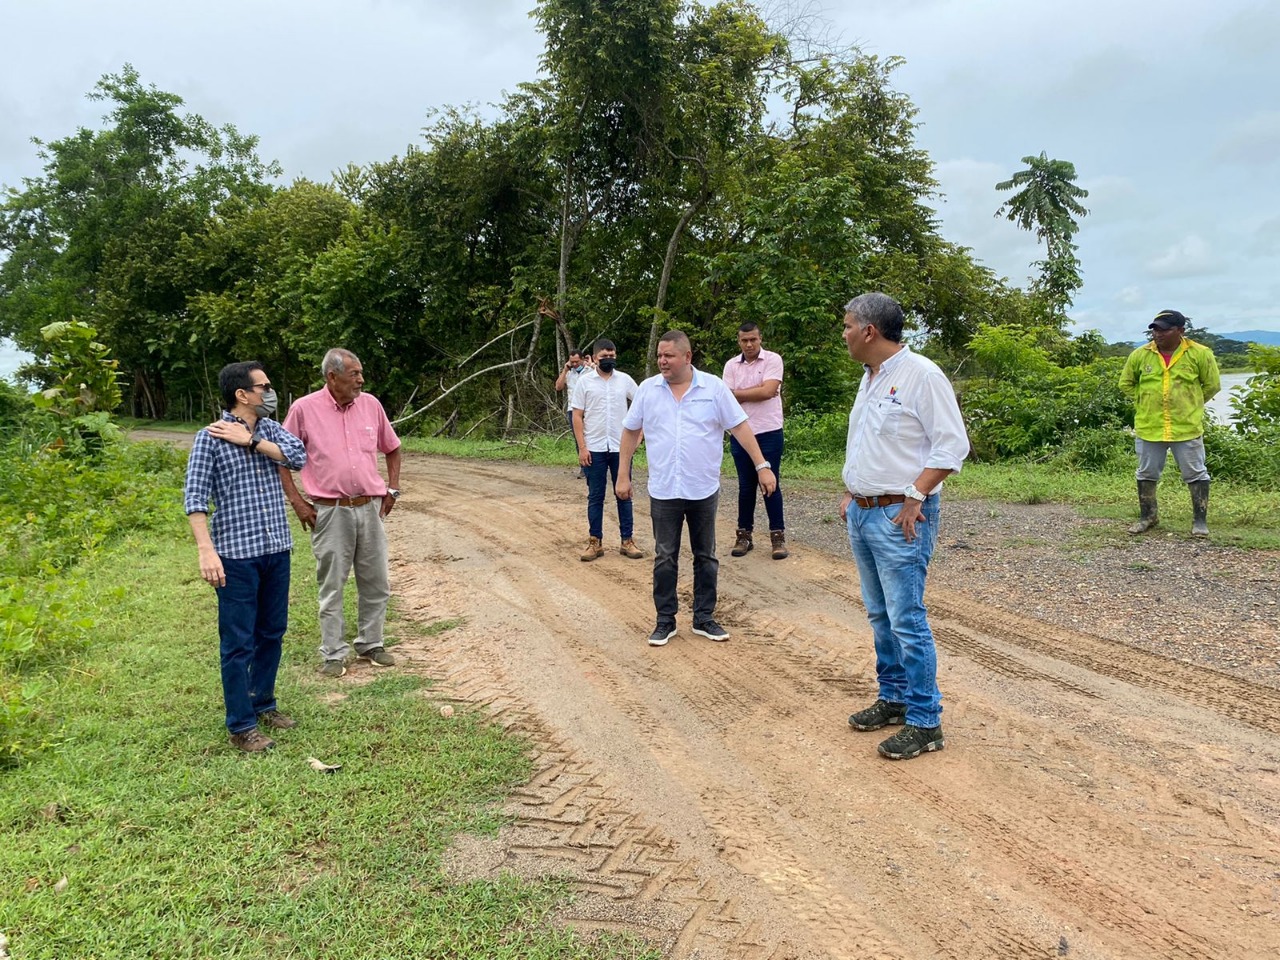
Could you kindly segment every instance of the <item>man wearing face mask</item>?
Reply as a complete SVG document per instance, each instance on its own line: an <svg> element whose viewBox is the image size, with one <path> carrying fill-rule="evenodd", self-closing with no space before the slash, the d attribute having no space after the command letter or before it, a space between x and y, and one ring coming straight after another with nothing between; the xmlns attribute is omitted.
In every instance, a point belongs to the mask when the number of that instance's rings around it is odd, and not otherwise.
<svg viewBox="0 0 1280 960"><path fill-rule="evenodd" d="M221 418L196 434L189 460L183 502L198 549L201 576L217 592L222 686L230 744L245 752L262 752L275 744L259 730L261 726L279 730L295 727L295 722L276 708L275 686L287 618L292 541L278 468L301 469L307 461L303 443L273 420L277 399L261 363L251 361L230 364L220 371L219 384L226 410ZM210 523L210 503L217 507Z"/></svg>
<svg viewBox="0 0 1280 960"><path fill-rule="evenodd" d="M300 473L306 499L300 495L287 469L280 469L285 492L304 528L312 530L312 549L316 560L319 591L322 675L335 679L344 676L350 648L345 637L343 594L348 575L354 570L358 599L358 632L353 642L357 657L376 667L395 666L395 660L384 647L384 626L390 594L388 542L383 522L399 498L400 442L379 400L363 391L363 368L356 354L337 347L326 352L321 367L326 386L293 402L284 425L306 445L309 460ZM378 452L385 455L388 479L385 483L378 470Z"/></svg>
<svg viewBox="0 0 1280 960"><path fill-rule="evenodd" d="M591 370L586 357L580 349L572 349L555 383L556 392L564 392L566 404L566 420L570 429L570 434L574 434L572 399L579 379ZM577 478L586 479L587 475L580 463ZM580 460L584 449L579 440L577 448Z"/></svg>
<svg viewBox="0 0 1280 960"><path fill-rule="evenodd" d="M1129 534L1143 534L1158 524L1157 484L1171 452L1189 489L1193 511L1192 536L1208 537L1207 517L1210 477L1206 467L1203 435L1205 403L1219 392L1221 383L1217 362L1211 349L1184 336L1187 317L1175 310L1162 310L1148 326L1151 341L1131 353L1122 370L1118 386L1135 402L1135 444L1138 457L1137 484L1141 518L1128 528Z"/></svg>
<svg viewBox="0 0 1280 960"><path fill-rule="evenodd" d="M579 461L587 475L589 540L581 561L591 561L603 556L603 512L606 482L611 474L615 485L618 477L622 425L628 406L637 389L635 380L624 372L616 370L617 354L615 343L601 338L593 346L594 369L579 378L571 399L572 419L576 441L580 452ZM630 559L642 558L644 554L634 543L633 506L630 499L616 499L621 541L619 552Z"/></svg>

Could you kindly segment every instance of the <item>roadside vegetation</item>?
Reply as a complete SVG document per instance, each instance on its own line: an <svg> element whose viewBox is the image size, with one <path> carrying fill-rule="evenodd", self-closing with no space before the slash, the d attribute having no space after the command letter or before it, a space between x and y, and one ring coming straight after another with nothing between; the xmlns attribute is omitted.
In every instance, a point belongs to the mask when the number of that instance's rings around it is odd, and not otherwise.
<svg viewBox="0 0 1280 960"><path fill-rule="evenodd" d="M243 958L402 956L563 960L652 957L654 953L628 937L583 938L554 924L553 913L569 893L554 881L454 881L442 872L442 853L459 832L487 834L499 827L496 804L530 773L526 746L471 712L443 718L425 679L396 672L335 692L315 675L316 586L304 535L293 568L291 619L279 685L281 704L301 722L270 754L250 758L226 746L217 658L216 600L199 576L181 506L183 455L162 443L127 443L101 405L115 405L114 366L88 331L69 326L51 332L49 355L70 387L31 396L0 381L0 447L8 467L0 476L0 837L0 928L14 957L29 959L239 956ZM311 769L308 756L342 766L330 776ZM455 628L454 620L421 628L426 635ZM401 637L418 627L397 621Z"/></svg>

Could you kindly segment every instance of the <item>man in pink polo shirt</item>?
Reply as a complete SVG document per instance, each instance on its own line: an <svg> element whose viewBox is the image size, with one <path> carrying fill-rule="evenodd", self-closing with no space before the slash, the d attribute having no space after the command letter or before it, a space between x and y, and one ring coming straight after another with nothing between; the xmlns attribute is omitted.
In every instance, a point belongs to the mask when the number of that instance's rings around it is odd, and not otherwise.
<svg viewBox="0 0 1280 960"><path fill-rule="evenodd" d="M780 467L784 451L783 430L783 411L780 391L784 369L782 358L776 353L764 350L758 324L746 322L739 327L737 339L741 352L725 364L722 378L747 415L750 428L763 456L770 464L779 484L764 500L770 531L773 560L783 559L790 555L786 546L782 493L780 488ZM753 535L758 479L753 459L736 439L730 436L730 448L739 481L737 534L731 555L740 558L753 549Z"/></svg>
<svg viewBox="0 0 1280 960"><path fill-rule="evenodd" d="M286 494L304 528L310 530L319 586L322 675L337 679L345 674L350 648L345 638L343 591L350 572L354 569L358 598L358 631L354 641L356 656L376 666L393 666L396 660L385 650L383 632L390 593L387 539L383 522L399 498L400 442L379 400L363 391L362 365L354 353L337 347L328 351L321 362L326 386L295 401L289 409L284 428L304 442L308 460L300 472L306 500L298 492L289 470L280 468ZM383 481L376 462L380 451L386 458L388 482Z"/></svg>

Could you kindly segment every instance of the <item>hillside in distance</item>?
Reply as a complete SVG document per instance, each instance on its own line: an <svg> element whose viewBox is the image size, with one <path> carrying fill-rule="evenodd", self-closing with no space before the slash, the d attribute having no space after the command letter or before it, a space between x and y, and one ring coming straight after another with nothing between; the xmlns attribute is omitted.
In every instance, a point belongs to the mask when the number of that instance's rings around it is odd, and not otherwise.
<svg viewBox="0 0 1280 960"><path fill-rule="evenodd" d="M1270 330L1243 330L1239 331L1219 332L1220 336L1241 342L1250 342L1268 345L1280 345L1280 331Z"/></svg>

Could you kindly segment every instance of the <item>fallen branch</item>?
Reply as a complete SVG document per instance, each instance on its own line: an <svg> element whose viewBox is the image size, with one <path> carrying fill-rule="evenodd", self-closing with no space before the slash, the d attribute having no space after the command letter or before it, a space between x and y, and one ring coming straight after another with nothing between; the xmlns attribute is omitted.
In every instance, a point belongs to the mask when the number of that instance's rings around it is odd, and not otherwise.
<svg viewBox="0 0 1280 960"><path fill-rule="evenodd" d="M522 359L497 364L475 372L459 381L424 406L393 421L391 425L397 425L421 414L430 409L457 389L471 380L491 372L502 369L526 365L526 359Z"/></svg>

